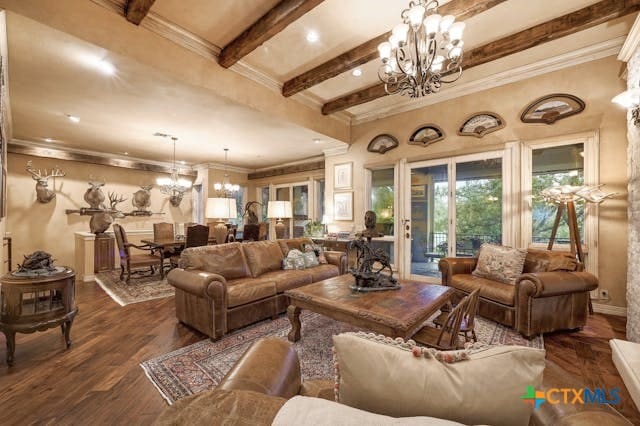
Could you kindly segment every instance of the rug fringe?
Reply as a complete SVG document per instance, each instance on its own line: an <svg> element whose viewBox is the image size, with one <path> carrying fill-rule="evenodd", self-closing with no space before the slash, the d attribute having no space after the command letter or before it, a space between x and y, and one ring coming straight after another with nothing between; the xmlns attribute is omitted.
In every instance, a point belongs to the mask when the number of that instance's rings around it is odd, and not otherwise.
<svg viewBox="0 0 640 426"><path fill-rule="evenodd" d="M97 275L94 279L98 284L111 298L121 306L126 306L126 304L123 300L106 286L104 282L103 283Z"/></svg>
<svg viewBox="0 0 640 426"><path fill-rule="evenodd" d="M143 363L138 364L143 370L145 374L147 377L156 388L159 392L165 401L171 406L173 402L168 395L166 395L162 388L159 385L154 379L151 374L151 373Z"/></svg>

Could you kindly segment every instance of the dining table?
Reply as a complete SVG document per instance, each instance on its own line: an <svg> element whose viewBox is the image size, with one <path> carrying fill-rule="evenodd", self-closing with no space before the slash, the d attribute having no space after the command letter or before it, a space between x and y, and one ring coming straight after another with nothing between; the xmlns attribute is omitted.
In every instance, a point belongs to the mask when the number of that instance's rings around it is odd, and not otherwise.
<svg viewBox="0 0 640 426"><path fill-rule="evenodd" d="M177 249L182 250L184 247L186 242L184 238L180 239L173 238L175 239L145 239L141 240L141 242L149 245L154 251L158 251L161 257L161 263L164 268L164 260L171 257L167 256L171 251ZM161 276L165 276L163 270L161 270Z"/></svg>

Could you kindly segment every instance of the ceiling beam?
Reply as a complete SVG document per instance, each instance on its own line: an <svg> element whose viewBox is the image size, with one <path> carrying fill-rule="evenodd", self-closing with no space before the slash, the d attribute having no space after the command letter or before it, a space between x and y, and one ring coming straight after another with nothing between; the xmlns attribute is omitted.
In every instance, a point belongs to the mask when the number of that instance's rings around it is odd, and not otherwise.
<svg viewBox="0 0 640 426"><path fill-rule="evenodd" d="M352 49L312 69L285 82L282 91L283 96L288 97L307 89L349 70L373 60L379 58L377 48L379 44L388 40L392 32L387 32ZM453 0L437 8L440 15L454 15L459 20L465 20L485 11L505 1L506 0Z"/></svg>
<svg viewBox="0 0 640 426"><path fill-rule="evenodd" d="M581 9L478 47L466 53L463 62L463 69L467 70L476 66L499 59L556 39L570 35L623 16L640 11L640 0L604 0ZM369 102L387 95L382 82L357 91L325 103L322 108L322 113L326 115L347 109L354 106Z"/></svg>
<svg viewBox="0 0 640 426"><path fill-rule="evenodd" d="M135 25L139 25L149 12L150 8L154 4L155 0L127 0L125 11L125 15L127 20Z"/></svg>
<svg viewBox="0 0 640 426"><path fill-rule="evenodd" d="M250 53L262 44L283 30L289 25L324 1L322 0L282 0L275 6L237 37L223 48L219 56L219 63L223 68L228 68Z"/></svg>
<svg viewBox="0 0 640 426"><path fill-rule="evenodd" d="M325 167L325 161L323 160L280 167L272 168L248 174L248 180L252 180L270 177L280 176L295 173L306 172L318 170L323 170Z"/></svg>

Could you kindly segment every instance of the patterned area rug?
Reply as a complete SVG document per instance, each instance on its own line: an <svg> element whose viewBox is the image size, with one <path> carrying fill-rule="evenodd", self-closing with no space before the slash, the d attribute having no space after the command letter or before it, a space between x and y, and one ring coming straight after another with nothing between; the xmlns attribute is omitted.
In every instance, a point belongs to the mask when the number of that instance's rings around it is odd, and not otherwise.
<svg viewBox="0 0 640 426"><path fill-rule="evenodd" d="M144 362L140 364L146 374L169 404L179 399L214 388L253 342L263 337L276 337L286 340L291 325L285 315L275 320L267 320L234 332L213 343L208 339ZM350 331L358 331L359 329L312 312L303 311L301 315L302 329L302 339L293 344L300 358L303 379L331 379L334 375L332 357L332 335ZM530 341L513 330L491 321L476 317L476 332L479 341L488 344L518 345L544 349L542 335Z"/></svg>
<svg viewBox="0 0 640 426"><path fill-rule="evenodd" d="M96 281L105 292L115 301L122 306L154 299L169 297L175 294L173 287L167 283L166 276L163 281L157 273L152 276L132 276L129 284L119 279L120 271L109 271L111 272L100 273L96 275Z"/></svg>

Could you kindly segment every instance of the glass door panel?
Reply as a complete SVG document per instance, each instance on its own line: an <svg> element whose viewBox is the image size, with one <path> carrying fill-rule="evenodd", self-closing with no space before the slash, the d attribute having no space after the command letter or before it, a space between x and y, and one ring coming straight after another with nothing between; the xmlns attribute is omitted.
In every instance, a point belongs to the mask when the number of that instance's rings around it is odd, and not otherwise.
<svg viewBox="0 0 640 426"><path fill-rule="evenodd" d="M484 160L456 163L455 218L455 225L456 241L455 256L462 257L475 257L482 243L502 244L502 158L496 158Z"/></svg>
<svg viewBox="0 0 640 426"><path fill-rule="evenodd" d="M276 188L276 198L275 196L276 201L291 201L290 187L282 187L280 188ZM286 218L282 220L285 226L285 231L284 238L286 239L291 238L291 219ZM293 210L293 205L292 208Z"/></svg>
<svg viewBox="0 0 640 426"><path fill-rule="evenodd" d="M309 221L309 186L306 184L304 185L293 186L293 199L292 203L293 217L293 238L304 237L305 226Z"/></svg>
<svg viewBox="0 0 640 426"><path fill-rule="evenodd" d="M447 256L448 252L449 198L449 176L447 163L435 166L412 168L411 173L411 203L410 210L411 236L410 253L411 257L410 274L428 277L440 277L438 262L440 258Z"/></svg>

